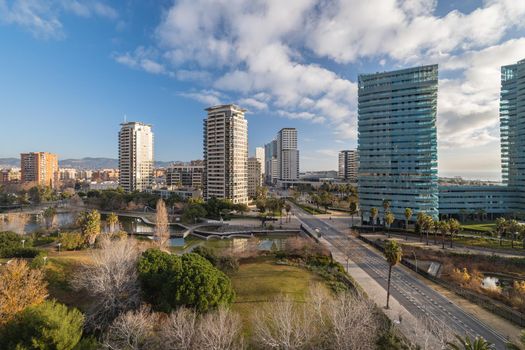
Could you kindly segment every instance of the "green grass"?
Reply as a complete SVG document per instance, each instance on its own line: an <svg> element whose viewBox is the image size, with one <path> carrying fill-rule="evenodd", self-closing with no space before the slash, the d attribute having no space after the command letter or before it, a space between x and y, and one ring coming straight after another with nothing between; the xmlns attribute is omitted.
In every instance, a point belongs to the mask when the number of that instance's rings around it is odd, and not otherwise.
<svg viewBox="0 0 525 350"><path fill-rule="evenodd" d="M469 231L490 232L494 231L497 225L493 222L489 222L491 223L480 223L466 224L462 225L462 229L468 232Z"/></svg>
<svg viewBox="0 0 525 350"><path fill-rule="evenodd" d="M261 257L241 264L238 272L235 273L230 276L236 293L236 298L232 308L241 315L245 332L249 333L252 319L256 310L262 307L268 302L284 294L289 296L298 302L303 302L310 286L323 280L320 276L305 269L298 267L283 265L277 265L274 258L266 257Z"/></svg>
<svg viewBox="0 0 525 350"><path fill-rule="evenodd" d="M313 207L309 205L303 204L296 201L294 199L288 198L288 200L307 212L312 215L327 214L328 212L324 210Z"/></svg>
<svg viewBox="0 0 525 350"><path fill-rule="evenodd" d="M500 246L499 240L488 239L484 238L455 237L454 242L467 246L471 246L475 247L497 249L512 249L511 241L503 240L502 245ZM514 241L514 249L523 249L520 241Z"/></svg>

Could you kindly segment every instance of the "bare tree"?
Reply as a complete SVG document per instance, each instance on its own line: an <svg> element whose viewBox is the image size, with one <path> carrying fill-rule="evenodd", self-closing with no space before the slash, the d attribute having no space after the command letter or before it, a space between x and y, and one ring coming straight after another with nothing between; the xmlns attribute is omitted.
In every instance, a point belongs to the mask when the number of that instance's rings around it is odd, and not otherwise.
<svg viewBox="0 0 525 350"><path fill-rule="evenodd" d="M72 284L75 289L84 289L93 297L94 301L87 313L86 322L86 327L91 330L104 330L120 313L135 309L140 305L140 291L136 267L139 253L136 243L133 239L114 241L105 238L100 241L100 249L93 251L92 256L93 263L84 265L74 278Z"/></svg>
<svg viewBox="0 0 525 350"><path fill-rule="evenodd" d="M162 323L158 337L163 349L172 350L182 350L195 348L195 339L197 324L197 315L195 311L185 308L179 308L179 309L171 313L169 317Z"/></svg>
<svg viewBox="0 0 525 350"><path fill-rule="evenodd" d="M375 348L379 328L379 324L373 303L364 296L359 296L349 293L341 293L325 303L326 313L330 325L329 348L337 350L349 349L358 350Z"/></svg>
<svg viewBox="0 0 525 350"><path fill-rule="evenodd" d="M156 205L156 221L155 238L160 249L166 249L168 246L170 237L168 216L165 204L163 200L159 199Z"/></svg>
<svg viewBox="0 0 525 350"><path fill-rule="evenodd" d="M103 345L105 349L120 350L148 350L153 348L155 339L154 332L154 327L157 322L158 315L150 312L149 308L143 306L138 311L129 311L117 317L108 328L103 338Z"/></svg>
<svg viewBox="0 0 525 350"><path fill-rule="evenodd" d="M196 339L196 349L209 350L233 350L242 349L243 345L241 335L241 322L238 315L223 307L221 307L217 310L203 315L198 326L198 335Z"/></svg>
<svg viewBox="0 0 525 350"><path fill-rule="evenodd" d="M257 345L263 348L290 350L306 348L313 343L316 334L315 325L316 320L308 314L308 308L303 305L298 306L290 297L286 296L271 303L261 312L256 313L254 321L254 340Z"/></svg>

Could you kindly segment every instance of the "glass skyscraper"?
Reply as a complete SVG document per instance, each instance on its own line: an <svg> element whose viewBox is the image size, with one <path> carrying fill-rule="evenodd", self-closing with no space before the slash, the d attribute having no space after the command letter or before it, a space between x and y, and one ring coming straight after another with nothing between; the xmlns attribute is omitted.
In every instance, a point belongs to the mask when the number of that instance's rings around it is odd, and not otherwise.
<svg viewBox="0 0 525 350"><path fill-rule="evenodd" d="M515 189L520 195L520 201L510 204L512 211L521 211L525 210L525 60L522 60L515 64L501 67L500 121L501 147L502 175L503 182L510 187Z"/></svg>
<svg viewBox="0 0 525 350"><path fill-rule="evenodd" d="M439 202L438 191L436 118L437 107L438 65L430 65L397 71L360 75L358 90L358 150L360 158L358 177L358 187L360 207L364 220L368 221L370 217L370 210L373 206L379 210L379 218L383 218L383 200L390 201L390 210L398 220L404 220L405 208L411 208L415 217L418 212L424 212L437 219Z"/></svg>

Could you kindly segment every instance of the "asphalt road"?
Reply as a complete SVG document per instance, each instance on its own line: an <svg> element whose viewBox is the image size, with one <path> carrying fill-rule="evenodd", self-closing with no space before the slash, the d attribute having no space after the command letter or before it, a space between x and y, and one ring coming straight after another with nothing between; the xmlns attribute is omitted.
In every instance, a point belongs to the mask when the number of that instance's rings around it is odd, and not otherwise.
<svg viewBox="0 0 525 350"><path fill-rule="evenodd" d="M413 315L419 319L430 318L438 324L446 324L453 333L463 336L468 335L472 337L481 336L495 345L497 349L505 349L505 337L491 329L488 325L464 311L451 301L419 280L412 272L395 266L392 273L391 295ZM350 252L351 259L386 290L388 270L388 265L381 253L369 249L355 237L349 237L329 224L330 220L318 218L309 214L295 206L294 211L297 217L313 229L319 229L324 238L343 253Z"/></svg>

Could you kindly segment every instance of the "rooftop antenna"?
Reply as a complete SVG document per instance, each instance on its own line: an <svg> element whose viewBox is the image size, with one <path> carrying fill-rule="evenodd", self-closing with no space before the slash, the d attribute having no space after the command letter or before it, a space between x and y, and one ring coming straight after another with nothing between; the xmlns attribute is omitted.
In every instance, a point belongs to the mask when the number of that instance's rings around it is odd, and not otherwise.
<svg viewBox="0 0 525 350"><path fill-rule="evenodd" d="M128 115L124 114L124 123L127 123L127 116Z"/></svg>

